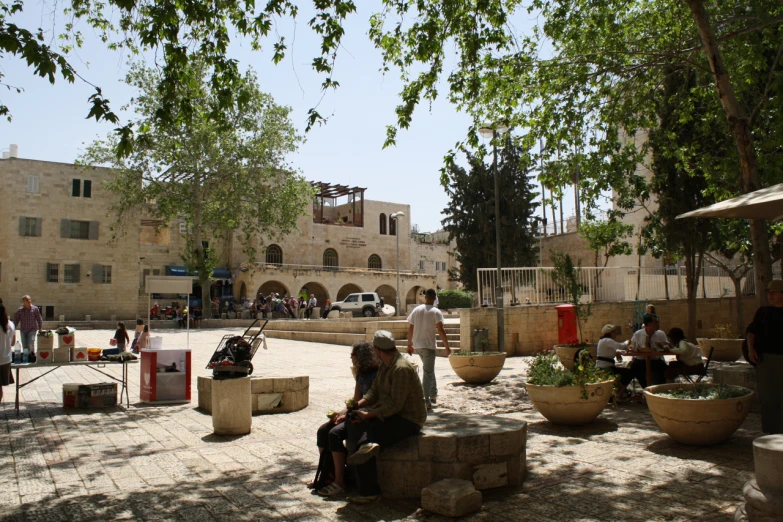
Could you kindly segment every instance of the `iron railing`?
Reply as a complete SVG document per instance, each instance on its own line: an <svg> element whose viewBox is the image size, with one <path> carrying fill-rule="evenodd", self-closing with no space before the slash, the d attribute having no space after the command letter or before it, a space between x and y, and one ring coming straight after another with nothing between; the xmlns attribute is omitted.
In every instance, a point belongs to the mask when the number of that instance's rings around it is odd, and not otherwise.
<svg viewBox="0 0 783 522"><path fill-rule="evenodd" d="M397 274L396 268L389 268L373 269L365 267L328 266L320 265L286 264L260 262L256 262L254 266L262 268L266 267L278 269L303 270L328 271L349 272L361 272L376 273L374 272ZM420 274L423 272L408 270L399 270L400 274Z"/></svg>

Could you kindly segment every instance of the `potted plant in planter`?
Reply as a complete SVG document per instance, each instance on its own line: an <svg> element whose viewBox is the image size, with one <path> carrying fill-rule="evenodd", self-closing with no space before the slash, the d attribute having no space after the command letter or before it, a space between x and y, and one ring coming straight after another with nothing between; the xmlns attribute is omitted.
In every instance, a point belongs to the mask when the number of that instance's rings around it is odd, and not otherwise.
<svg viewBox="0 0 783 522"><path fill-rule="evenodd" d="M742 345L744 340L736 332L731 325L716 325L711 331L712 337L706 338L696 338L699 346L705 356L709 353L710 348L714 347L712 359L716 361L728 362L732 362L742 357Z"/></svg>
<svg viewBox="0 0 783 522"><path fill-rule="evenodd" d="M506 355L505 353L487 351L490 346L490 339L483 338L478 341L479 349L482 351L474 352L465 351L453 352L448 359L455 373L465 382L469 384L485 384L491 382L499 373L503 367Z"/></svg>
<svg viewBox="0 0 783 522"><path fill-rule="evenodd" d="M568 301L574 308L580 339L579 343L567 345L555 345L554 350L563 365L569 370L573 370L578 354L581 350L587 350L594 360L597 355L597 345L587 343L582 334L582 328L587 322L592 312L590 299L583 299L584 291L583 285L579 282L581 271L581 259L575 265L570 255L557 252L553 252L552 257L554 268L551 273L551 277L554 283L561 287L565 293Z"/></svg>
<svg viewBox="0 0 783 522"><path fill-rule="evenodd" d="M648 407L659 427L671 437L680 443L692 445L713 445L724 441L736 431L742 423L750 410L754 391L744 387L702 383L674 383L647 387L644 391Z"/></svg>
<svg viewBox="0 0 783 522"><path fill-rule="evenodd" d="M592 358L588 357L586 352L581 352L576 366L573 371L564 368L558 364L558 357L554 354L541 354L535 358L528 371L526 387L529 396L535 407L546 419L555 424L566 425L582 425L592 422L601 412L613 396L615 380L615 376L597 367Z"/></svg>

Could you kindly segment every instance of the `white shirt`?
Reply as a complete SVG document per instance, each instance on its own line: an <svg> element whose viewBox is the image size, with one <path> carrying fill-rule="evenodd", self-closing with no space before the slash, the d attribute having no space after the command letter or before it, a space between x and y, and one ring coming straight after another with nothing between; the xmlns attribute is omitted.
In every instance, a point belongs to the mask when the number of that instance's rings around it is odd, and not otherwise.
<svg viewBox="0 0 783 522"><path fill-rule="evenodd" d="M678 354L678 359L685 364L689 366L695 366L703 363L703 355L699 347L684 339L679 342L678 346L670 349L671 352Z"/></svg>
<svg viewBox="0 0 783 522"><path fill-rule="evenodd" d="M13 322L9 318L7 332L3 332L0 327L0 365L8 364L12 362L12 354L13 346L12 341L14 338L15 327Z"/></svg>
<svg viewBox="0 0 783 522"><path fill-rule="evenodd" d="M443 314L439 309L432 305L423 304L416 307L411 313L408 318L408 322L414 326L412 343L414 349L430 349L434 350L436 347L436 325L443 322Z"/></svg>
<svg viewBox="0 0 783 522"><path fill-rule="evenodd" d="M308 305L308 307L313 308L317 306L317 299L314 297L313 297L309 300Z"/></svg>
<svg viewBox="0 0 783 522"><path fill-rule="evenodd" d="M597 347L597 357L603 357L614 360L617 350L623 350L627 349L627 342L620 343L608 337L599 340ZM614 362L598 360L596 362L596 366L600 368L609 368L614 367Z"/></svg>
<svg viewBox="0 0 783 522"><path fill-rule="evenodd" d="M439 300L437 296L436 296L433 306L437 307L438 309L439 307Z"/></svg>
<svg viewBox="0 0 783 522"><path fill-rule="evenodd" d="M632 344L637 348L651 346L654 352L661 351L665 348L658 348L655 346L659 344L664 345L668 344L668 339L665 333L658 329L652 336L648 345L648 335L645 329L643 328L634 333L631 340ZM646 360L647 357L634 357L635 359L642 360ZM663 357L649 357L652 360L659 360Z"/></svg>

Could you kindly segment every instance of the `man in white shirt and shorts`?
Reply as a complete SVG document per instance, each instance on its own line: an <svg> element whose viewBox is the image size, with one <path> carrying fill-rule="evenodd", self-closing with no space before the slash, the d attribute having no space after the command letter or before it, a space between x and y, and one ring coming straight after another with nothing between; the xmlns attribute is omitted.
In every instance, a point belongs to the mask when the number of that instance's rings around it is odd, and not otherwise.
<svg viewBox="0 0 783 522"><path fill-rule="evenodd" d="M424 377L423 382L424 397L428 408L436 404L438 392L434 369L436 348L436 330L444 344L447 357L451 352L446 334L443 325L443 316L440 310L434 305L437 295L434 289L428 289L425 294L425 303L418 306L412 311L408 318L409 325L408 330L408 341L407 350L409 355L418 354L422 360Z"/></svg>

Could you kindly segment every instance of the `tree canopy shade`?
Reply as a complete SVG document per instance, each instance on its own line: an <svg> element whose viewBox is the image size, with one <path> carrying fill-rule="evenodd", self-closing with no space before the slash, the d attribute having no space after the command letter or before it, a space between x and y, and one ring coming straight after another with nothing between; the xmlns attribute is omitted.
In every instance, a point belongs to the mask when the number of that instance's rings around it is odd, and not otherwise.
<svg viewBox="0 0 783 522"><path fill-rule="evenodd" d="M314 190L310 184L285 166L284 156L295 150L299 140L289 118L289 109L275 104L271 96L260 91L253 72L241 77L242 89L249 95L245 101L225 108L209 87L209 66L204 62L191 62L187 68L186 81L176 87L178 108L182 99L189 99L188 117L182 121L177 115L169 122L156 117L161 95L157 89L160 79L157 71L136 65L128 73L127 82L140 91L131 106L138 117L132 122L139 131L136 146L127 156L119 157L114 153L118 139L116 135L94 142L80 158L82 165L111 165L116 171L107 188L116 194L114 238L120 237L126 224L138 222L140 213L167 226L174 220L183 220L187 225L186 248L181 257L190 270L197 271L205 304L209 299L209 279L218 257L214 247L205 248L202 241L218 239L229 249L235 234L251 262L265 241L282 237L294 229L297 218L310 206ZM225 124L219 125L212 120L211 114L218 106L224 112ZM211 307L204 306L204 312L208 318Z"/></svg>
<svg viewBox="0 0 783 522"><path fill-rule="evenodd" d="M495 198L500 197L501 242L502 262L504 266L534 266L536 251L535 242L538 219L533 215L538 204L534 200L536 196L528 176L530 167L528 154L514 143L513 137L507 137L503 148L499 150L498 157L499 195L494 194L494 176L492 164L485 164L486 148L480 147L476 152L464 151L469 167L469 171L452 160L445 169L448 182L446 189L451 201L442 213L446 216L442 223L457 246L455 256L460 265L449 274L452 279L460 281L469 291L477 288L476 269L496 266Z"/></svg>

